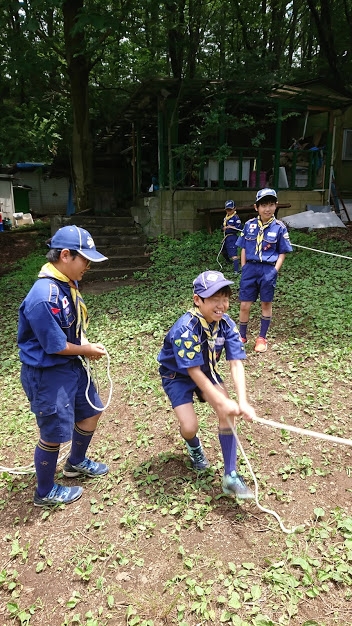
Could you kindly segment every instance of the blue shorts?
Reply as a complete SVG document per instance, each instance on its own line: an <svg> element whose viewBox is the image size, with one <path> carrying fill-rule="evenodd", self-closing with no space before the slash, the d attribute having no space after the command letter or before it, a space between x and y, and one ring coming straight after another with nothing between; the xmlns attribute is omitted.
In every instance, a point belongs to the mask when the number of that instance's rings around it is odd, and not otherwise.
<svg viewBox="0 0 352 626"><path fill-rule="evenodd" d="M238 255L238 247L236 244L237 240L237 236L227 236L225 240L224 247L229 258L230 259L232 259L232 257L237 257Z"/></svg>
<svg viewBox="0 0 352 626"><path fill-rule="evenodd" d="M181 405L189 403L193 403L195 393L201 402L205 402L201 390L197 387L192 379L188 376L179 374L162 366L158 369L161 376L163 389L169 398L173 409ZM210 374L204 372L207 377L214 385L217 384ZM220 376L217 374L218 382L219 384L223 382Z"/></svg>
<svg viewBox="0 0 352 626"><path fill-rule="evenodd" d="M30 403L31 411L35 414L41 439L50 443L63 443L71 440L74 424L100 413L91 407L86 398L85 393L88 381L86 370L79 359L73 359L70 363L47 368L35 368L22 363L21 372L21 382ZM93 383L90 382L88 397L94 406L103 408L103 405Z"/></svg>
<svg viewBox="0 0 352 626"><path fill-rule="evenodd" d="M242 268L239 295L238 297L240 301L249 302L255 302L259 294L261 302L273 302L277 278L278 273L274 265L267 263L255 263L247 262Z"/></svg>

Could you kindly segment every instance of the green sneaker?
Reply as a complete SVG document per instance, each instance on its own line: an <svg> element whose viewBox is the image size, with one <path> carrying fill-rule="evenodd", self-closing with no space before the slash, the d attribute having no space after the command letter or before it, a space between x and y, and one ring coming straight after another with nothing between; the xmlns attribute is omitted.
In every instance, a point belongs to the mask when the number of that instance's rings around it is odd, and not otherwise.
<svg viewBox="0 0 352 626"><path fill-rule="evenodd" d="M223 488L223 492L228 495L234 495L241 499L254 499L255 497L253 492L245 483L243 477L234 470L229 474L223 476L222 486Z"/></svg>

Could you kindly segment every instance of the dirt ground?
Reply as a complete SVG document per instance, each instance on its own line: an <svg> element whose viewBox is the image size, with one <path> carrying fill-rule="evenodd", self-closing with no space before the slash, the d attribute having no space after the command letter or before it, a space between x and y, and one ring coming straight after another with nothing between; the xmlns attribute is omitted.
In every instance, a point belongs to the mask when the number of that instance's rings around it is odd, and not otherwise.
<svg viewBox="0 0 352 626"><path fill-rule="evenodd" d="M85 624L121 626L127 623L139 625L139 621L125 621L127 605L140 606L140 614L153 620L154 626L170 625L176 623L167 613L167 606L183 602L166 594L165 582L175 577L174 588L179 584L176 576L182 569L182 563L175 568L174 551L177 542L192 562L204 562L205 577L209 576L210 560L215 587L221 580L222 561L252 562L262 556L263 564L268 556L278 563L282 557L281 536L275 520L269 526L266 517L253 504L241 506L219 499L217 508L206 517L205 530L191 522L174 533L172 523L165 529L160 515L156 519L156 528L148 533L154 511L152 475L160 477L166 497L181 491L183 482L192 480L192 471L185 466L185 457L167 403L151 399L151 408L146 390L145 406L135 407L118 384L115 384L114 400L104 415L104 421L94 440L94 452L110 464L115 483L108 476L95 483L86 481L84 497L68 509L59 510L44 520L43 511L31 508L34 479L29 480L29 487L17 497L10 493L8 506L1 514L4 543L14 541L17 532L20 545L30 544L29 556L19 567L22 588L21 601L28 607L35 606L30 624L35 626ZM351 515L351 479L343 470L352 463L344 447L334 450L334 458L330 457L323 445L310 440L304 442L304 449L296 442L280 448L278 441L280 435L258 425L250 425L244 442L247 452L251 453L251 441L260 442L262 476L271 484L263 500L264 506L275 509L289 525L307 523L312 525L312 511L317 507L338 511L340 504ZM300 616L288 622L294 626L310 623L341 626L352 623L350 605L336 586L331 585L331 592L316 599L313 610L303 601L300 606ZM270 374L276 378L279 392L277 396L270 387L270 411L265 387L252 378L249 391L259 414L273 420L278 413L292 423L294 413L290 404L282 401L280 381L289 358L271 351ZM33 240L29 232L8 236L4 232L0 236L0 277L33 249ZM101 580L108 580L114 595L113 618L105 621L64 621L64 616L71 611L67 601L77 607L72 613L83 615L93 607L96 615L101 604L106 612L106 589L89 581L88 570L92 565L101 572ZM304 455L318 467L329 457L331 470L317 479L301 480L299 470L284 484L273 467L293 467L293 459ZM130 440L136 435L131 424L141 410L147 414L153 409L152 448L141 446L136 452ZM213 444L207 454L216 472L205 480L206 486L195 488L198 500L219 498L220 487L219 453ZM332 391L336 399L343 397L345 406L352 412L352 391L343 383L337 381ZM321 232L320 238L338 238L352 243L352 228ZM129 462L131 467L145 463L150 465L145 474L127 480L123 469ZM257 372L259 381L263 383L261 361L252 351L248 357L250 372ZM110 282L85 285L85 292L98 294L113 289L114 285ZM3 596L4 602L0 608L0 625L7 626L13 623L5 606L9 596ZM284 335L285 321L277 321L276 340L278 344ZM41 596L46 598L45 604L51 615L43 615L37 601ZM189 626L197 626L214 622L196 616ZM308 468L301 466L301 476L309 477ZM140 512L139 526L133 527L133 519ZM71 578L75 563L81 573ZM145 501L149 515L143 519ZM169 450L168 457L162 458L161 452ZM345 435L351 436L350 426ZM309 491L312 481L316 487Z"/></svg>

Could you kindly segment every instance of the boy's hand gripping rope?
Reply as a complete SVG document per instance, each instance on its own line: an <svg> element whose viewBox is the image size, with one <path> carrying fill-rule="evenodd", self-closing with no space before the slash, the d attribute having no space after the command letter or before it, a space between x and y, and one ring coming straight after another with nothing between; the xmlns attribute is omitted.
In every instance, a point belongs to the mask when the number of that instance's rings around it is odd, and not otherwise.
<svg viewBox="0 0 352 626"><path fill-rule="evenodd" d="M301 435L313 437L329 441L335 443L352 446L352 440L302 428L262 418L256 417L252 421L268 426L280 429L294 432ZM254 482L255 490L255 501L258 508L265 513L272 515L276 518L282 531L287 534L291 534L300 530L304 527L301 525L287 529L282 522L280 517L274 510L267 509L260 504L258 500L258 485L257 480L252 468L249 460L245 453L237 434L236 430L228 417L227 419L228 423L235 437L242 455L247 465Z"/></svg>

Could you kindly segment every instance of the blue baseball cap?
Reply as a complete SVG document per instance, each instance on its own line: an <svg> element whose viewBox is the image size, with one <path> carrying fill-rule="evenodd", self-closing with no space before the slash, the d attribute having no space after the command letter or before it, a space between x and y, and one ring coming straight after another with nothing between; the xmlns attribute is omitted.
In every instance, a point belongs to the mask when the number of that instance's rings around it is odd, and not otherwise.
<svg viewBox="0 0 352 626"><path fill-rule="evenodd" d="M60 250L67 249L76 251L82 256L88 260L94 262L99 262L107 260L107 257L106 257L97 251L92 237L88 231L74 225L61 227L53 236L49 244L48 243L50 249L56 249Z"/></svg>
<svg viewBox="0 0 352 626"><path fill-rule="evenodd" d="M234 201L232 200L227 200L225 203L225 209L231 209L235 208L236 205Z"/></svg>
<svg viewBox="0 0 352 626"><path fill-rule="evenodd" d="M233 284L234 281L227 280L221 272L216 271L208 270L199 275L193 282L193 290L194 294L199 296L205 298L211 297L212 295L226 286Z"/></svg>
<svg viewBox="0 0 352 626"><path fill-rule="evenodd" d="M263 188L257 192L256 199L256 203L261 200L265 197L272 197L276 199L277 201L277 194L275 190L270 188Z"/></svg>

